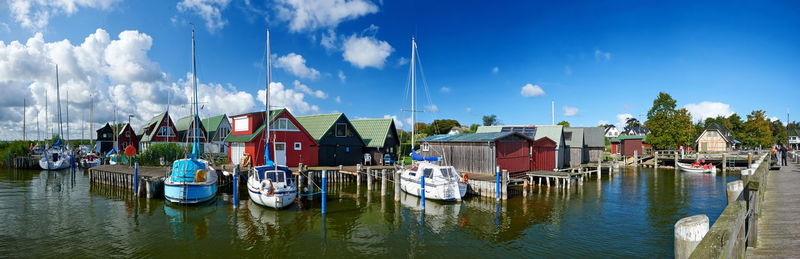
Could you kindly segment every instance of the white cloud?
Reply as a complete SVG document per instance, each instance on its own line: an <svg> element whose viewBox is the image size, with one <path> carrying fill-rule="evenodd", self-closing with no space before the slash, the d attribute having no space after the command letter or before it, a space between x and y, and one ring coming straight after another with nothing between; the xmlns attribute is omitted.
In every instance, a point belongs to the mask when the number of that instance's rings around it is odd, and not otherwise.
<svg viewBox="0 0 800 259"><path fill-rule="evenodd" d="M321 28L335 28L342 22L355 19L362 16L378 12L378 6L367 0L313 0L309 1L297 0L277 0L275 7L278 19L288 22L290 31L294 32L311 31Z"/></svg>
<svg viewBox="0 0 800 259"><path fill-rule="evenodd" d="M396 66L398 67L403 66L409 63L409 59L404 57L399 57L397 60Z"/></svg>
<svg viewBox="0 0 800 259"><path fill-rule="evenodd" d="M275 67L283 69L298 77L302 78L311 79L315 79L319 76L320 72L313 68L307 67L305 58L301 55L294 53L290 53L286 55L276 59Z"/></svg>
<svg viewBox="0 0 800 259"><path fill-rule="evenodd" d="M769 117L767 118L770 122L774 122L779 120L779 118L774 116L773 117ZM782 121L781 124L784 124Z"/></svg>
<svg viewBox="0 0 800 259"><path fill-rule="evenodd" d="M384 115L383 118L392 118L394 122L396 127L399 128L403 128L404 124L402 121L400 121L396 115Z"/></svg>
<svg viewBox="0 0 800 259"><path fill-rule="evenodd" d="M345 83L347 78L345 74L344 74L340 69L337 74L338 77L342 83Z"/></svg>
<svg viewBox="0 0 800 259"><path fill-rule="evenodd" d="M579 109L575 107L565 106L562 107L563 111L563 115L567 117L571 117L576 116L579 114Z"/></svg>
<svg viewBox="0 0 800 259"><path fill-rule="evenodd" d="M224 27L228 22L222 17L222 13L227 7L231 0L183 0L177 4L177 9L182 12L192 12L202 18L206 23L206 27L209 31L213 32Z"/></svg>
<svg viewBox="0 0 800 259"><path fill-rule="evenodd" d="M612 54L609 52L605 52L598 49L596 49L594 53L594 54L596 61L600 61L607 62L611 60Z"/></svg>
<svg viewBox="0 0 800 259"><path fill-rule="evenodd" d="M605 120L600 120L596 123L599 125L605 125L609 124L609 121Z"/></svg>
<svg viewBox="0 0 800 259"><path fill-rule="evenodd" d="M426 111L433 112L437 112L439 111L439 107L437 105L433 104L429 105L424 106Z"/></svg>
<svg viewBox="0 0 800 259"><path fill-rule="evenodd" d="M471 113L472 112L472 108L470 107L466 107L465 110L466 113Z"/></svg>
<svg viewBox="0 0 800 259"><path fill-rule="evenodd" d="M373 67L379 69L383 67L386 61L386 59L394 50L392 46L385 41L381 41L373 36L367 36L361 37L354 34L345 40L343 47L344 48L343 57L346 61L359 68Z"/></svg>
<svg viewBox="0 0 800 259"><path fill-rule="evenodd" d="M498 74L500 70L499 67L494 67L491 69L491 73L494 74Z"/></svg>
<svg viewBox="0 0 800 259"><path fill-rule="evenodd" d="M339 47L339 37L333 29L328 29L327 32L322 34L321 37L320 44L327 50L337 50Z"/></svg>
<svg viewBox="0 0 800 259"><path fill-rule="evenodd" d="M68 17L74 14L81 8L90 8L106 10L122 0L64 0L54 1L32 0L8 0L9 8L16 22L23 27L31 29L40 29L47 26L51 17L61 14L66 14Z"/></svg>
<svg viewBox="0 0 800 259"><path fill-rule="evenodd" d="M692 116L693 120L698 121L702 121L710 117L725 116L725 117L729 116L734 113L731 109L730 105L724 103L718 102L714 102L704 101L699 103L689 104L684 105L684 108L686 108Z"/></svg>
<svg viewBox="0 0 800 259"><path fill-rule="evenodd" d="M269 87L270 91L270 104L272 107L287 108L293 113L300 114L306 114L312 112L319 112L319 107L311 104L304 100L305 96L303 93L290 89L285 88L283 84L279 82L271 82ZM257 94L259 100L264 104L265 96L265 90L259 90Z"/></svg>
<svg viewBox="0 0 800 259"><path fill-rule="evenodd" d="M308 86L301 83L297 80L296 79L293 83L295 89L299 91L321 99L325 99L329 96L327 94L320 90L314 90L309 87Z"/></svg>
<svg viewBox="0 0 800 259"><path fill-rule="evenodd" d="M449 93L453 90L451 88L444 86L446 87L441 87L440 90L440 92L445 93Z"/></svg>
<svg viewBox="0 0 800 259"><path fill-rule="evenodd" d="M524 97L535 97L544 95L545 93L541 87L540 86L528 83L521 88L520 94Z"/></svg>
<svg viewBox="0 0 800 259"><path fill-rule="evenodd" d="M633 118L633 115L628 113L624 113L622 114L618 114L616 115L617 123L614 125L621 129L626 125L627 119L632 118Z"/></svg>
<svg viewBox="0 0 800 259"><path fill-rule="evenodd" d="M340 96L336 96L334 99L336 103L341 103L342 101Z"/></svg>

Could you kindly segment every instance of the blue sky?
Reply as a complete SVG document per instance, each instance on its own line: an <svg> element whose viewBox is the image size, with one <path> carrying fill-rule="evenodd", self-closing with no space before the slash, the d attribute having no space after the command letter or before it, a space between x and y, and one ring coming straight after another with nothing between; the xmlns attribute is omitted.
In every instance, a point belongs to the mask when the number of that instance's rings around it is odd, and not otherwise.
<svg viewBox="0 0 800 259"><path fill-rule="evenodd" d="M169 106L178 117L186 114L187 77L191 71L190 39L192 22L197 30L198 77L203 85L203 114L247 112L259 108L258 91L264 89L264 30L270 27L274 57L273 82L282 84L272 98L298 115L344 111L350 118L396 116L406 129L408 101L405 97L411 38L416 36L431 102L420 82L418 109L429 110L419 115L422 121L452 118L464 124L479 123L483 115L495 113L503 124L550 124L551 101L555 101L557 121L566 120L574 125L594 126L601 122L615 123L627 116L642 117L660 90L669 93L698 118L736 112L743 116L756 108L766 110L769 115L785 120L787 110L800 112L796 101L800 62L800 6L795 2L768 1L727 3L695 1L676 2L614 1L529 2L513 1L359 1L329 0L305 1L288 0L268 1L195 0L173 1L88 1L78 4L63 0L40 5L37 1L11 0L0 8L0 54L0 86L20 93L0 97L0 128L19 128L22 115L22 98L33 104L26 112L27 118L54 121L53 113L45 119L43 89L54 90L51 70L41 68L57 62L64 68L62 86L73 91L70 104L72 134L79 134L90 99L74 96L95 92L96 123L112 120L115 107L119 114L134 114L134 127ZM105 32L107 41L89 49L86 37L102 38ZM16 133L5 134L2 139L19 138ZM38 36L44 47L29 42ZM55 105L55 97L49 96L50 105ZM83 44L86 51L76 50Z"/></svg>

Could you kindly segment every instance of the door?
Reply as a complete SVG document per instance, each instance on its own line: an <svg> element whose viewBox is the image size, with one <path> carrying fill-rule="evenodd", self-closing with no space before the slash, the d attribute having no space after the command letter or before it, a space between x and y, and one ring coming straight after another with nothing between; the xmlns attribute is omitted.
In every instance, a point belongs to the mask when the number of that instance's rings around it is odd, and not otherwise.
<svg viewBox="0 0 800 259"><path fill-rule="evenodd" d="M239 164L241 159L245 152L245 144L243 143L232 142L231 145L230 156L232 165L233 164Z"/></svg>
<svg viewBox="0 0 800 259"><path fill-rule="evenodd" d="M276 142L275 145L275 162L279 165L286 165L286 143L280 142Z"/></svg>

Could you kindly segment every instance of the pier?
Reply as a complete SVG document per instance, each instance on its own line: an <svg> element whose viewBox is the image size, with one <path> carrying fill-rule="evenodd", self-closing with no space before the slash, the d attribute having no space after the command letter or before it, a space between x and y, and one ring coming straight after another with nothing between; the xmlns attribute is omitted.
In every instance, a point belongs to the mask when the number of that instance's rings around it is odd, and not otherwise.
<svg viewBox="0 0 800 259"><path fill-rule="evenodd" d="M138 182L134 176L134 168L126 165L102 165L93 167L88 170L90 184L100 184L127 189L134 190L134 184L138 183L138 189L136 196L140 197L155 198L163 195L163 182L167 172L168 168L162 167L140 167L138 173Z"/></svg>
<svg viewBox="0 0 800 259"><path fill-rule="evenodd" d="M768 185L764 192L764 199L761 204L761 211L757 226L758 231L755 244L751 244L752 248L747 251L747 256L756 258L769 257L800 257L800 166L796 155L793 162L777 171L771 171L767 176Z"/></svg>

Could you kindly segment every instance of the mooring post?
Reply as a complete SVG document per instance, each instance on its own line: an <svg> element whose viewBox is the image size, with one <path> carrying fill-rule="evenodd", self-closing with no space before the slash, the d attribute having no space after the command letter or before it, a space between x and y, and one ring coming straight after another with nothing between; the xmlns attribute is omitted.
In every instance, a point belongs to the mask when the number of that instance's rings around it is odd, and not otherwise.
<svg viewBox="0 0 800 259"><path fill-rule="evenodd" d="M748 152L747 160L748 162L748 168L750 168L752 164L752 153L750 152Z"/></svg>
<svg viewBox="0 0 800 259"><path fill-rule="evenodd" d="M139 165L137 161L134 165L134 174L133 189L132 187L134 196L138 196L138 192L139 174Z"/></svg>
<svg viewBox="0 0 800 259"><path fill-rule="evenodd" d="M674 257L677 259L684 259L689 258L692 253L708 231L709 229L709 218L704 214L682 218L674 225Z"/></svg>
<svg viewBox="0 0 800 259"><path fill-rule="evenodd" d="M238 192L239 186L239 176L240 170L238 165L234 167L233 172L233 177L232 175L233 181L233 188L232 192L233 200L233 204L234 208L237 208L239 203L239 197Z"/></svg>
<svg viewBox="0 0 800 259"><path fill-rule="evenodd" d="M744 188L744 185L742 180L735 180L737 181L729 182L727 185L726 191L728 204L732 204L735 203L742 192Z"/></svg>
<svg viewBox="0 0 800 259"><path fill-rule="evenodd" d="M394 178L394 200L396 201L400 201L400 171L396 170L395 169Z"/></svg>
<svg viewBox="0 0 800 259"><path fill-rule="evenodd" d="M500 168L498 165L496 168L495 187L494 191L495 195L497 201L500 201L501 197L500 189L501 179L501 173Z"/></svg>
<svg viewBox="0 0 800 259"><path fill-rule="evenodd" d="M425 180L424 173L422 174L420 174L420 189L421 205L423 210L425 210Z"/></svg>
<svg viewBox="0 0 800 259"><path fill-rule="evenodd" d="M634 166L637 166L638 168L638 150L634 150L633 152L634 162Z"/></svg>
<svg viewBox="0 0 800 259"><path fill-rule="evenodd" d="M321 208L322 214L326 214L326 201L327 175L327 170L322 170L322 174L321 177L322 181L321 190Z"/></svg>
<svg viewBox="0 0 800 259"><path fill-rule="evenodd" d="M502 200L507 200L508 196L508 190L509 174L507 170L503 170L501 171L502 177L501 189L502 195Z"/></svg>
<svg viewBox="0 0 800 259"><path fill-rule="evenodd" d="M655 151L653 152L654 156L654 168L658 168L658 151Z"/></svg>
<svg viewBox="0 0 800 259"><path fill-rule="evenodd" d="M679 155L677 149L674 154L674 168L676 169L678 168L677 164L678 166L678 157ZM681 151L682 153L682 148Z"/></svg>
<svg viewBox="0 0 800 259"><path fill-rule="evenodd" d="M308 180L307 178L308 186L308 193L313 193L314 188L313 177L313 172L311 171L307 171ZM313 195L308 195L308 200L313 200Z"/></svg>
<svg viewBox="0 0 800 259"><path fill-rule="evenodd" d="M372 176L372 172L370 168L367 168L366 173L367 186L367 190L370 191L372 190L373 181Z"/></svg>
<svg viewBox="0 0 800 259"><path fill-rule="evenodd" d="M387 190L386 186L387 182L386 173L386 169L382 169L381 172L381 196L386 196L386 192Z"/></svg>

